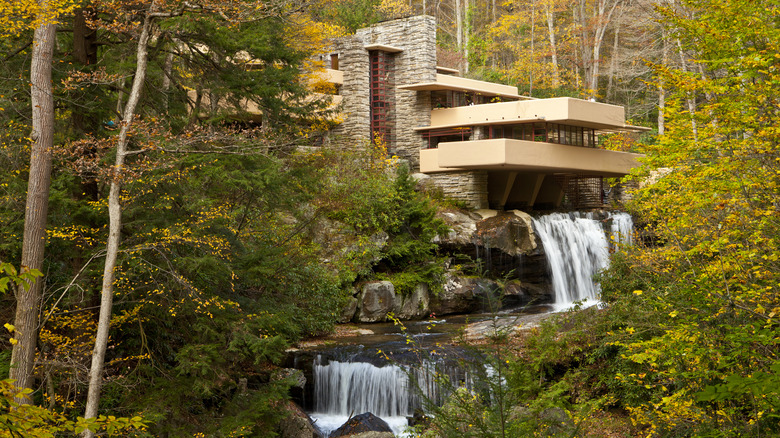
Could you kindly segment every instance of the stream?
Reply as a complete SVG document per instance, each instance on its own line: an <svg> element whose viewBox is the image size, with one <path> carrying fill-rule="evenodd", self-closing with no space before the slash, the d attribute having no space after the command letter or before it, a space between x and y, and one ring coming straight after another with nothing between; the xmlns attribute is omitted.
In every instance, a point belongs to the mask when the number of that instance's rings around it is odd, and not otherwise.
<svg viewBox="0 0 780 438"><path fill-rule="evenodd" d="M451 389L463 385L471 390L473 372L490 373L474 351L453 344L460 337L474 341L498 326L511 331L533 328L551 314L579 305L586 307L599 303L600 286L593 279L596 272L609 266L609 253L618 243L631 244L633 223L627 213L610 213L600 216L590 213L571 212L567 213L554 213L533 219L534 229L546 252L555 300L552 305L541 305L504 311L494 314L448 315L442 318L422 321L407 321L402 324L382 323L355 325L352 332L328 339L324 344L307 346L294 354L290 366L303 371L308 383L295 397L326 437L354 415L370 412L386 421L397 436L402 436L410 418L425 410L425 400L441 405ZM441 379L433 379L433 370L440 375L446 375L451 385L441 385Z"/></svg>

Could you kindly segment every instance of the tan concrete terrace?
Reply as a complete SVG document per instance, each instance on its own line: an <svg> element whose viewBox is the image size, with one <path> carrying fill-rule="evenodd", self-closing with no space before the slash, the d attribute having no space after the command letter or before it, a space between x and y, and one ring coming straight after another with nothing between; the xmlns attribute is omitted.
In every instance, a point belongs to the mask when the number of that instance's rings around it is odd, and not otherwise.
<svg viewBox="0 0 780 438"><path fill-rule="evenodd" d="M510 139L490 139L474 141L461 141L441 143L437 149L426 149L420 151L420 172L431 173L461 170L501 170L549 174L558 173L571 173L609 177L625 176L633 168L638 166L637 158L643 156L638 154L575 146Z"/></svg>
<svg viewBox="0 0 780 438"><path fill-rule="evenodd" d="M467 93L473 93L488 96L494 96L514 100L523 98L529 99L518 94L517 87L458 77L448 74L437 73L435 81L417 83L413 84L398 86L398 89L416 91L455 91Z"/></svg>
<svg viewBox="0 0 780 438"><path fill-rule="evenodd" d="M430 125L414 128L418 131L469 126L478 126L513 123L540 120L590 128L603 131L641 131L647 128L625 125L625 111L623 107L614 105L566 97L539 99L447 108L440 108L432 110Z"/></svg>

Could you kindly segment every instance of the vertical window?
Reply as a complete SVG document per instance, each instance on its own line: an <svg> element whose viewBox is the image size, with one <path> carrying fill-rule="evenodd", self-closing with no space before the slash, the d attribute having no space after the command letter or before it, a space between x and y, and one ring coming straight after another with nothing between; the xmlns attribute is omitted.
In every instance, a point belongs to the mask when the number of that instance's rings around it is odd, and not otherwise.
<svg viewBox="0 0 780 438"><path fill-rule="evenodd" d="M370 97L369 95L371 118L371 134L372 140L379 138L390 148L393 142L392 133L392 121L390 120L392 115L392 84L389 82L392 74L392 55L386 52L380 51L369 51L370 69Z"/></svg>
<svg viewBox="0 0 780 438"><path fill-rule="evenodd" d="M331 69L334 70L339 70L339 59L338 54L331 54L330 57Z"/></svg>

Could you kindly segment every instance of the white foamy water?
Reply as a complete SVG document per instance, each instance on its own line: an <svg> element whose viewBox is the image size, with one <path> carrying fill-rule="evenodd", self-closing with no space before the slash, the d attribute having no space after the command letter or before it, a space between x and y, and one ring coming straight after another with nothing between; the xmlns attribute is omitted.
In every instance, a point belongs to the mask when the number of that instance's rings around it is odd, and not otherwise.
<svg viewBox="0 0 780 438"><path fill-rule="evenodd" d="M551 272L555 302L554 306L558 312L570 308L579 301L583 307L588 307L599 303L600 287L594 280L595 274L609 266L609 255L610 241L603 224L593 213L554 213L534 219L535 230L543 244ZM630 244L633 238L633 225L630 215L622 212L607 216L611 221L609 237L615 243Z"/></svg>
<svg viewBox="0 0 780 438"><path fill-rule="evenodd" d="M402 437L407 436L404 432L408 424L407 418L413 416L415 410L423 407L423 398L440 405L446 396L439 383L434 377L436 373L435 366L430 362L425 362L422 366L405 369L396 365L387 365L380 367L364 362L341 362L332 360L323 366L319 357L315 361L313 369L314 385L314 412L309 414L325 436L341 426L352 416L370 412L388 423L396 436ZM414 384L409 379L410 373L419 389L413 388ZM466 380L470 379L466 376L462 376ZM449 376L454 379L458 377Z"/></svg>

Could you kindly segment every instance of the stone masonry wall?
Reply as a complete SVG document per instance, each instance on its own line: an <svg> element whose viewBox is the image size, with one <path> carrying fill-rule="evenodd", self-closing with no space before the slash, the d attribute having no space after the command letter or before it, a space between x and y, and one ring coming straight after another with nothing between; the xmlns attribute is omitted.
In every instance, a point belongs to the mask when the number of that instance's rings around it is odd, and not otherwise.
<svg viewBox="0 0 780 438"><path fill-rule="evenodd" d="M363 48L364 44L358 39L350 36L338 40L333 47L333 53L338 53L340 68L343 72L344 82L339 93L343 96L342 105L342 123L331 132L331 139L340 144L351 147L357 146L368 142L370 138L369 74L369 63L368 52Z"/></svg>
<svg viewBox="0 0 780 438"><path fill-rule="evenodd" d="M488 208L488 197L487 188L488 176L486 171L464 171L462 172L453 172L430 174L430 179L437 187L441 188L446 196L453 199L464 202L469 207L477 209L481 209Z"/></svg>
<svg viewBox="0 0 780 438"><path fill-rule="evenodd" d="M402 48L402 52L396 54L394 62L395 72L394 77L396 86L408 85L420 82L430 82L436 80L436 28L435 19L430 16L417 16L409 18L384 22L358 31L356 36L362 39L365 44L381 44ZM412 128L430 125L431 100L429 92L419 92L395 88L395 144L389 145L390 152L410 162L410 170L415 171L419 170L419 150L425 146L422 136Z"/></svg>
<svg viewBox="0 0 780 438"><path fill-rule="evenodd" d="M343 38L336 42L334 52L339 54L339 63L344 74L344 83L341 89L344 122L333 130L332 137L338 142L356 143L370 140L369 65L368 51L363 47L378 44L400 48L402 52L394 54L394 69L392 77L394 87L416 83L434 81L436 77L436 30L435 19L430 16L418 16L380 23L357 31L355 35ZM393 115L388 119L394 126L395 141L388 145L391 153L408 161L413 172L419 169L419 151L425 144L420 134L412 128L430 125L430 93L394 89Z"/></svg>
<svg viewBox="0 0 780 438"><path fill-rule="evenodd" d="M359 146L371 140L370 124L369 53L364 47L375 44L396 47L403 50L393 55L394 69L390 79L394 87L393 106L394 115L388 119L394 123L394 141L388 145L389 152L407 161L412 172L419 171L419 151L426 147L426 141L414 128L430 125L431 101L430 92L421 92L398 89L397 87L422 82L432 82L436 80L436 20L430 16L417 16L409 18L383 22L357 31L355 35L342 38L336 42L331 53L338 53L340 66L344 76L344 82L341 88L343 122L332 131L331 140L349 147ZM463 172L449 172L430 175L432 182L443 190L446 196L462 201L472 208L488 208L487 173L483 171ZM484 137L486 133L479 128L474 137Z"/></svg>

